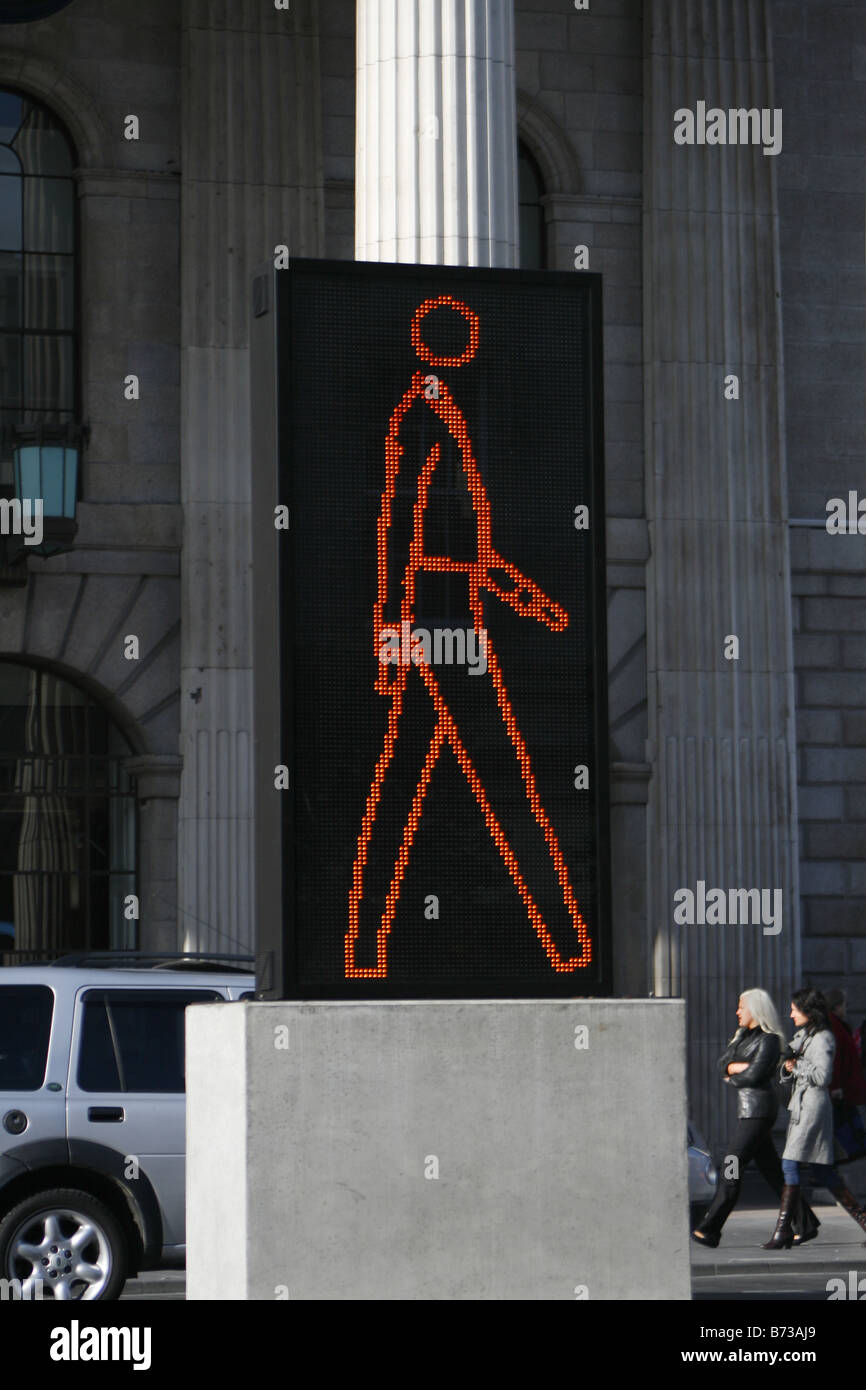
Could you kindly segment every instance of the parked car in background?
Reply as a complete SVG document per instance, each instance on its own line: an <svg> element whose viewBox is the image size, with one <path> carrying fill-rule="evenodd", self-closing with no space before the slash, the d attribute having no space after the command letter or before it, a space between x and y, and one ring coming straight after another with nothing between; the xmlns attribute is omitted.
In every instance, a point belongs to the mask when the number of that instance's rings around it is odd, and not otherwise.
<svg viewBox="0 0 866 1390"><path fill-rule="evenodd" d="M689 1120L687 1137L689 1170L689 1189L690 1219L692 1226L696 1225L715 1196L718 1180L718 1171L705 1141L696 1126Z"/></svg>
<svg viewBox="0 0 866 1390"><path fill-rule="evenodd" d="M122 964L113 956L81 956L41 966L25 965L0 969L0 1279L17 1280L22 1297L93 1300L118 1298L126 1279L143 1269L182 1267L185 1259L185 1010L190 1004L252 998L255 982L247 963L235 968L218 959L137 957Z"/></svg>

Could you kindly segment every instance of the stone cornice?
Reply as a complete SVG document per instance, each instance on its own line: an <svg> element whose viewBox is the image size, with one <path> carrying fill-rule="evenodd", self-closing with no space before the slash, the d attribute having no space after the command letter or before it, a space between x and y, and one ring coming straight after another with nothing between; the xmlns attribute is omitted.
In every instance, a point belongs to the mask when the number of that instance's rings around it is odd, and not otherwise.
<svg viewBox="0 0 866 1390"><path fill-rule="evenodd" d="M180 195L180 170L164 171L80 167L75 172L75 179L78 184L80 197L106 196L115 197L145 197L178 200Z"/></svg>

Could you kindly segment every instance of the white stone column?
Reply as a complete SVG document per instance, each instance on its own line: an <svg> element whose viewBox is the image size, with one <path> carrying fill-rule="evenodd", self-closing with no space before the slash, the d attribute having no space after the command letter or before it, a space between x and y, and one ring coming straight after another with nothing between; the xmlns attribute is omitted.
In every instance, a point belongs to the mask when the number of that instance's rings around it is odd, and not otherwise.
<svg viewBox="0 0 866 1390"><path fill-rule="evenodd" d="M174 952L177 948L177 897L176 864L166 872L176 846L177 828L177 807L180 788L181 759L177 756L136 755L124 762L124 770L134 778L138 811L139 866L139 950Z"/></svg>
<svg viewBox="0 0 866 1390"><path fill-rule="evenodd" d="M184 513L181 703L182 782L178 816L179 941L186 949L240 951L253 949L254 906L253 873L250 450L248 338L253 270L284 244L293 255L322 255L323 232L318 44L313 0L294 0L289 11L253 0L183 0L182 261L182 497Z"/></svg>
<svg viewBox="0 0 866 1390"><path fill-rule="evenodd" d="M652 764L647 843L650 954L656 994L685 995L689 1012L689 1076L692 1113L712 1139L724 1130L724 1101L714 1063L734 1029L737 995L747 987L767 988L784 1017L800 968L794 702L775 160L759 145L676 145L673 136L677 108L774 109L766 0L649 0L646 15L644 240L645 260L644 334L648 517L651 555L647 578L649 733ZM779 933L765 932L763 925L678 925L674 920L674 893L698 884L724 889L781 889L783 906ZM739 379L739 399L725 399L725 378ZM725 659L726 637L739 640L739 659Z"/></svg>
<svg viewBox="0 0 866 1390"><path fill-rule="evenodd" d="M516 111L512 0L357 0L356 189L356 259L391 262L512 267L518 265L518 221L516 173Z"/></svg>

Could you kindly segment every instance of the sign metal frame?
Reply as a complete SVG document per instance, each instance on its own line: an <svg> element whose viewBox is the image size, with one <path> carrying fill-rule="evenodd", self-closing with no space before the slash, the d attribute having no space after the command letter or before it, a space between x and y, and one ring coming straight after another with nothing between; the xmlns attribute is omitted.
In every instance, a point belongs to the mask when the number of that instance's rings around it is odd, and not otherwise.
<svg viewBox="0 0 866 1390"><path fill-rule="evenodd" d="M254 278L252 301L251 386L253 460L253 629L255 680L255 902L258 999L335 1000L607 996L612 992L608 729L607 714L606 594L602 354L602 282L599 273L531 271L294 259L286 271L265 267ZM332 988L304 987L296 958L294 785L287 791L275 790L274 766L285 764L292 779L294 723L292 668L294 592L294 516L289 448L296 389L289 370L292 286L303 275L378 279L383 283L436 278L457 297L475 287L560 286L566 295L580 288L589 304L589 431L591 462L590 528L592 589L594 749L593 768L596 818L597 920L591 924L596 964L563 975L552 972L548 987L539 988L537 979L523 987L493 974L480 985L474 978L463 986L441 987L437 982L410 988L387 979L352 979L338 972ZM275 506L289 506L289 530L274 530Z"/></svg>

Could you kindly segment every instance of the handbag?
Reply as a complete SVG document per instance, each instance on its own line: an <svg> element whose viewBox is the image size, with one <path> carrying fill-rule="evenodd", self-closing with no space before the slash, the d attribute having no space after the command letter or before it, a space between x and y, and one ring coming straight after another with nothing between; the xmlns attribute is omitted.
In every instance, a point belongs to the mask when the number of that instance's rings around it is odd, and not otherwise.
<svg viewBox="0 0 866 1390"><path fill-rule="evenodd" d="M866 1127L857 1107L844 1101L833 1101L835 1160L837 1165L851 1162L866 1156Z"/></svg>

